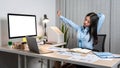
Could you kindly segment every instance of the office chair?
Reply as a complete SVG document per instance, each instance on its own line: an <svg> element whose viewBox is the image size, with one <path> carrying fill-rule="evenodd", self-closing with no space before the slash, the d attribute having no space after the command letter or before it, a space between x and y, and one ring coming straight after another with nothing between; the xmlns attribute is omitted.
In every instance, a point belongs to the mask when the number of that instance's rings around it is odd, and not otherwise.
<svg viewBox="0 0 120 68"><path fill-rule="evenodd" d="M106 34L98 34L98 44L94 45L94 50L97 50L99 52L104 52L104 47L106 36Z"/></svg>

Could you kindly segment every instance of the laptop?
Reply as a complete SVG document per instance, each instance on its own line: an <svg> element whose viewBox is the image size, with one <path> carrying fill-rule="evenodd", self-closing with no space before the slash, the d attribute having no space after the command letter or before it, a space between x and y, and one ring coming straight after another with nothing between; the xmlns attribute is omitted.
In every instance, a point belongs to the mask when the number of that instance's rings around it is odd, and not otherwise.
<svg viewBox="0 0 120 68"><path fill-rule="evenodd" d="M44 50L44 51L39 49L39 48L37 44L36 38L30 37L26 36L28 37L26 37L29 50L32 52L40 54L52 53L53 51L48 50Z"/></svg>

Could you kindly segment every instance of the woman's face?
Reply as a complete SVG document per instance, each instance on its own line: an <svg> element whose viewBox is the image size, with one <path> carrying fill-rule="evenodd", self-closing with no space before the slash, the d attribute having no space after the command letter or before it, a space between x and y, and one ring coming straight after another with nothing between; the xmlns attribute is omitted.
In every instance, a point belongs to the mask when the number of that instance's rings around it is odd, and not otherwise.
<svg viewBox="0 0 120 68"><path fill-rule="evenodd" d="M90 16L89 16L85 17L85 18L83 26L85 27L89 27L90 25Z"/></svg>

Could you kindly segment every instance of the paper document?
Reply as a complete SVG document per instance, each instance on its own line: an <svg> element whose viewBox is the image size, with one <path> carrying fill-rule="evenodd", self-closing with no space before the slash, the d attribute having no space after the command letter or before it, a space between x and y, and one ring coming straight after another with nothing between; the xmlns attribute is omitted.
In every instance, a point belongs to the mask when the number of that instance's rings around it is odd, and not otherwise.
<svg viewBox="0 0 120 68"><path fill-rule="evenodd" d="M67 51L68 49L57 47L50 47L49 50L56 51Z"/></svg>
<svg viewBox="0 0 120 68"><path fill-rule="evenodd" d="M84 62L92 63L100 59L100 58L96 56L91 54L87 54L86 56L73 56L67 59L74 60L75 60L79 61Z"/></svg>
<svg viewBox="0 0 120 68"><path fill-rule="evenodd" d="M61 55L64 55L72 57L75 56L79 56L80 58L81 54L79 53L70 52L64 51L58 51L57 53Z"/></svg>
<svg viewBox="0 0 120 68"><path fill-rule="evenodd" d="M120 58L120 55L116 54L113 54L114 58Z"/></svg>
<svg viewBox="0 0 120 68"><path fill-rule="evenodd" d="M69 51L82 53L87 53L91 52L91 50L79 48L72 48L74 49L69 49Z"/></svg>

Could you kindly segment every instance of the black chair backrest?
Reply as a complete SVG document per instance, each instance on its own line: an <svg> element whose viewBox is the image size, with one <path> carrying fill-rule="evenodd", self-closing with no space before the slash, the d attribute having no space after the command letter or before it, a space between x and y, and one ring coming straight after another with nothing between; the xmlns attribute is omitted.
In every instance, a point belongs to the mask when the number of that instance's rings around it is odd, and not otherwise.
<svg viewBox="0 0 120 68"><path fill-rule="evenodd" d="M98 34L98 44L94 45L94 50L96 50L100 52L104 52L104 47L106 36L106 34Z"/></svg>

